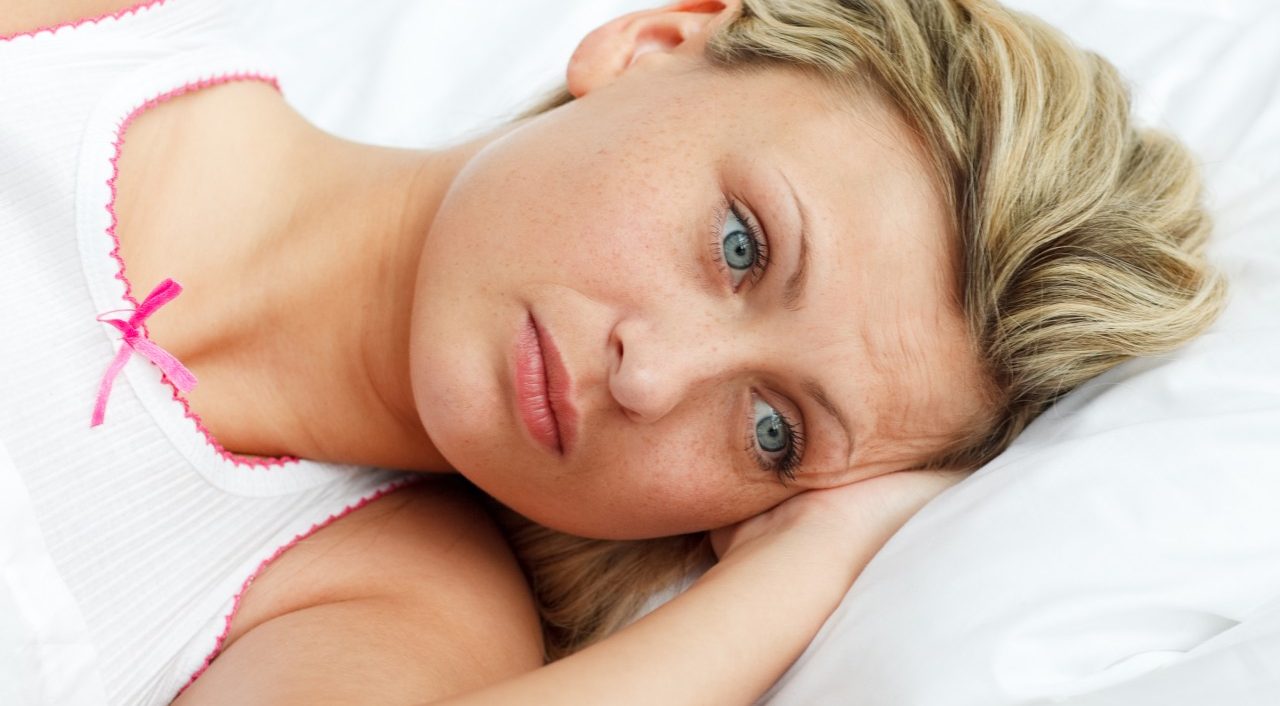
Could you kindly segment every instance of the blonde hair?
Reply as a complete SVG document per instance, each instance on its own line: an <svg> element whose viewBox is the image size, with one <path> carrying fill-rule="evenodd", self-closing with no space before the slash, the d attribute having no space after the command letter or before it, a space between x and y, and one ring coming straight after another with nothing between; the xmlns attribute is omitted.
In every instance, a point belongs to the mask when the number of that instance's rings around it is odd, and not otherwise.
<svg viewBox="0 0 1280 706"><path fill-rule="evenodd" d="M1202 251L1211 228L1195 158L1169 133L1132 124L1128 86L1111 64L1032 15L1009 10L990 0L745 0L739 15L710 36L705 55L713 66L730 71L783 66L811 72L856 98L871 89L888 98L925 146L954 217L960 255L959 296L972 341L988 369L992 415L964 430L925 466L974 469L998 455L1039 414L1067 391L1129 358L1166 353L1203 331L1216 318L1225 298L1224 280L1207 262ZM712 558L705 533L633 542L583 539L541 527L492 501L541 606L548 660L565 656L627 624L648 598ZM573 100L563 89L525 115L536 115Z"/></svg>

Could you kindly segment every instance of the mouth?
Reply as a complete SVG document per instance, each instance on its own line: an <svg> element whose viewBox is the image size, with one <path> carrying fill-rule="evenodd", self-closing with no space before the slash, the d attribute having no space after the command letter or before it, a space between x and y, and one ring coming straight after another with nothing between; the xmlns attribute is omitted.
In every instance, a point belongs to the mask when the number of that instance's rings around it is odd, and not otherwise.
<svg viewBox="0 0 1280 706"><path fill-rule="evenodd" d="M571 399L572 385L561 355L548 331L540 327L530 311L517 335L515 363L515 389L516 405L523 424L537 443L557 455L563 456L569 453L576 437L577 411Z"/></svg>

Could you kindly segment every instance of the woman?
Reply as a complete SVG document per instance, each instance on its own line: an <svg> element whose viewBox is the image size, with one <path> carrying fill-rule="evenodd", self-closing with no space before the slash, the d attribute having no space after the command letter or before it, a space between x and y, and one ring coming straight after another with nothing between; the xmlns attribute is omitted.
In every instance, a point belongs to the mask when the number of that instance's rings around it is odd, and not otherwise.
<svg viewBox="0 0 1280 706"><path fill-rule="evenodd" d="M173 279L140 317L116 327L167 352L154 357L211 443L232 454L460 475L491 499L535 589L549 644L543 644L522 575L477 499L435 480L369 503L395 486L358 486L360 503L249 577L206 664L174 703L376 701L625 703L750 702L797 656L876 550L924 502L995 454L1056 397L1130 356L1164 352L1204 329L1218 309L1222 287L1199 253L1208 228L1190 155L1172 139L1130 126L1123 84L1105 61L1075 49L1043 24L985 2L876 2L682 2L617 18L586 37L567 66L567 94L498 132L440 150L395 150L343 142L309 125L263 80L196 82L127 118L109 204L122 276L140 293ZM648 593L683 573L708 551L704 530L719 562L688 591L616 635ZM11 17L3 34L94 13L63 7L66 17ZM109 377L99 390L94 421L111 426ZM182 0L145 11L179 13ZM544 649L562 660L538 669Z"/></svg>

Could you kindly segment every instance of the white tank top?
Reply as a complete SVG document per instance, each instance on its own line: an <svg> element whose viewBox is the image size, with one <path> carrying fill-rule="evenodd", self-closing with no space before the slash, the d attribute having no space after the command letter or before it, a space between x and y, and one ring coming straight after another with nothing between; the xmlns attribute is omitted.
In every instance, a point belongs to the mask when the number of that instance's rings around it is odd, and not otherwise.
<svg viewBox="0 0 1280 706"><path fill-rule="evenodd" d="M97 317L126 319L148 293L131 289L115 240L114 183L122 133L138 113L177 94L232 80L278 81L260 56L234 44L222 4L192 0L152 0L124 13L0 39L0 337L0 494L0 535L0 575L0 609L0 631L19 630L0 640L0 659L28 660L24 686L0 686L38 703L167 704L217 656L243 591L256 574L295 542L368 501L421 478L418 474L284 458L241 457L229 453L208 433L176 385L145 355L132 352L111 388L103 425L89 426L99 385L123 343L123 333ZM23 564L13 557L24 553L39 557Z"/></svg>

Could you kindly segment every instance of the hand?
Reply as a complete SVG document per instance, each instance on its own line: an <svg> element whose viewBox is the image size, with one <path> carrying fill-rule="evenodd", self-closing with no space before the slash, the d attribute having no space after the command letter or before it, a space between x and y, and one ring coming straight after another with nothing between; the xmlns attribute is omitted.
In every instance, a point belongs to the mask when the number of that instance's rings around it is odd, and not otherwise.
<svg viewBox="0 0 1280 706"><path fill-rule="evenodd" d="M811 547L847 548L874 553L918 511L937 495L969 475L971 471L937 470L915 470L893 472L831 489L809 490L792 497L767 511L739 523L710 531L712 549L721 561L746 545L774 541L781 533L812 535L805 543Z"/></svg>

